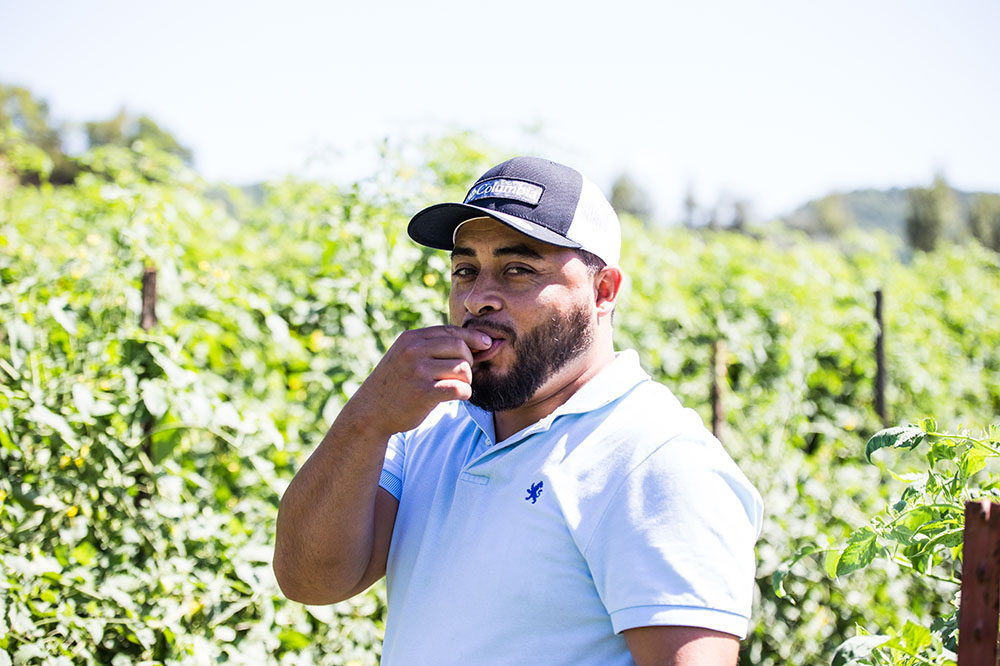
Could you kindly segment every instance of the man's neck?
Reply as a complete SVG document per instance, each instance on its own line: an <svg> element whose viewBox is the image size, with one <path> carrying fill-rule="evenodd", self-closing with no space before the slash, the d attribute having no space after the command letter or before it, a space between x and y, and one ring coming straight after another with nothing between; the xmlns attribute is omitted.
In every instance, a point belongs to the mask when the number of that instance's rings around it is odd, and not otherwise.
<svg viewBox="0 0 1000 666"><path fill-rule="evenodd" d="M494 412L493 417L496 441L499 442L546 417L567 401L581 388L606 366L614 360L613 346L609 344L599 346L595 344L591 349L579 358L569 363L545 382L528 402L517 408L500 412Z"/></svg>

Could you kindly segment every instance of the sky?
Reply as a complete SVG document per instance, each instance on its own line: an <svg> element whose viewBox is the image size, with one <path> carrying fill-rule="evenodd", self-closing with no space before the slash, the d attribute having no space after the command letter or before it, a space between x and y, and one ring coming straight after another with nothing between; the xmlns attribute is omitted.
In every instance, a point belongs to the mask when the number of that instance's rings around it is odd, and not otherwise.
<svg viewBox="0 0 1000 666"><path fill-rule="evenodd" d="M306 0L259 1L181 0L160 3L117 0L0 0L0 83L22 85L48 101L53 118L70 124L108 118L122 108L149 115L194 151L196 168L209 180L242 184L290 175L356 179L372 172L376 145L384 138L399 144L456 129L473 131L507 152L541 155L576 167L608 192L615 178L625 172L652 197L659 220L679 220L685 195L689 190L703 207L744 199L759 219L786 213L813 197L857 188L926 185L939 173L960 190L1000 192L1000 3L996 0L826 0L577 1L507 0L503 3Z"/></svg>

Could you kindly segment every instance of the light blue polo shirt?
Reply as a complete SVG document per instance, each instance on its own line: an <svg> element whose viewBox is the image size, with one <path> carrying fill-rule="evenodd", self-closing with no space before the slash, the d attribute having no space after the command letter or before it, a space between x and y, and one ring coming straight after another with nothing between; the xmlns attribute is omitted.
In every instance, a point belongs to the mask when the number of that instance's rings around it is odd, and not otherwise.
<svg viewBox="0 0 1000 666"><path fill-rule="evenodd" d="M501 442L495 442L492 414L460 401L440 404L419 427L390 439L380 485L400 500L387 562L388 614L382 666L507 666L520 663L542 666L608 666L633 663L621 631L650 624L707 627L745 638L750 617L755 569L754 547L762 521L761 497L693 410L685 409L667 388L648 378L633 351L625 351L549 416Z"/></svg>

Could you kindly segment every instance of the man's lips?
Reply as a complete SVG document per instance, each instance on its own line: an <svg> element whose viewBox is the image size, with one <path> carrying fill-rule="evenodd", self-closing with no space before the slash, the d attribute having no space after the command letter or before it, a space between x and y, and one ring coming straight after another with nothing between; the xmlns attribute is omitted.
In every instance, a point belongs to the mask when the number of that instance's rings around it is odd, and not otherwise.
<svg viewBox="0 0 1000 666"><path fill-rule="evenodd" d="M493 341L488 349L473 351L473 359L474 363L479 363L488 360L497 354L501 347L506 344L506 340L501 338L491 336Z"/></svg>
<svg viewBox="0 0 1000 666"><path fill-rule="evenodd" d="M477 363L488 360L498 353L498 352L507 342L508 337L513 337L501 327L499 328L485 323L473 322L466 322L463 327L481 332L490 337L492 341L490 347L484 350L473 350L473 361Z"/></svg>

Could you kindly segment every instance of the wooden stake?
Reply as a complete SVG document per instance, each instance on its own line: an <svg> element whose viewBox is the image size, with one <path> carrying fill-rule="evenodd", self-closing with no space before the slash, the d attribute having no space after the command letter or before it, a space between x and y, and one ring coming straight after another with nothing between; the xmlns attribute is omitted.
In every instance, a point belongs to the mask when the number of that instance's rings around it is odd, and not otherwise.
<svg viewBox="0 0 1000 666"><path fill-rule="evenodd" d="M957 661L958 666L997 666L998 616L1000 609L1000 505L993 505L987 500L965 503L965 517L962 576L959 616L959 631Z"/></svg>
<svg viewBox="0 0 1000 666"><path fill-rule="evenodd" d="M156 325L157 319L155 310L156 306L156 283L157 269L152 266L146 266L142 278L142 308L140 324L143 329L148 331Z"/></svg>
<svg viewBox="0 0 1000 666"><path fill-rule="evenodd" d="M140 325L147 333L157 324L156 307L156 285L157 269L153 266L145 266L142 278L142 307ZM147 460L152 460L152 434L155 424L153 416L146 411L141 423L143 438L141 444L141 449ZM144 500L149 499L150 493L142 487L153 484L145 473L141 473L135 478L140 489L135 498L135 506L140 506ZM144 374L148 373L148 359L143 361L145 367Z"/></svg>
<svg viewBox="0 0 1000 666"><path fill-rule="evenodd" d="M877 331L875 345L876 368L874 406L884 428L889 426L885 400L886 369L885 365L884 342L883 299L883 294L881 290L875 290L875 316Z"/></svg>

